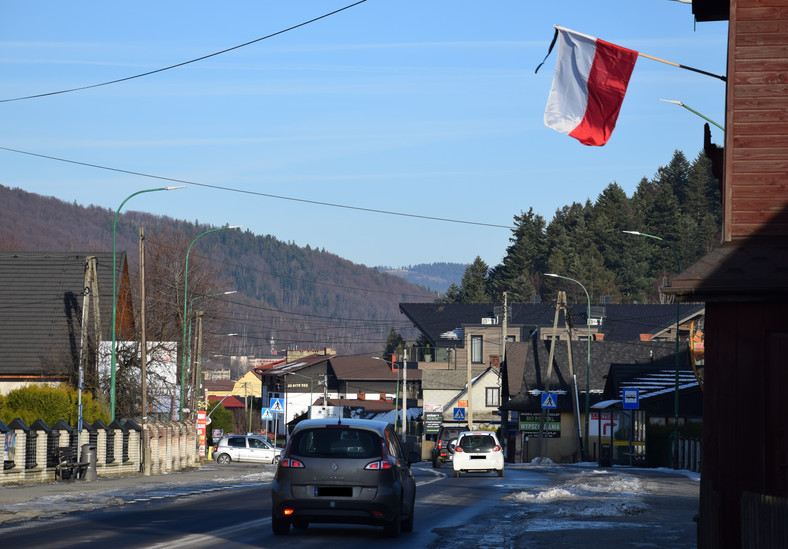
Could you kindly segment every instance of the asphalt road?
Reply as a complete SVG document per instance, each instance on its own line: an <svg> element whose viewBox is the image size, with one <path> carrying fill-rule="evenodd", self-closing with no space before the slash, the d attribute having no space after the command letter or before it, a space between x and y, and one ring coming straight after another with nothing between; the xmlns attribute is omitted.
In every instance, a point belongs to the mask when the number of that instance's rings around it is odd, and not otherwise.
<svg viewBox="0 0 788 549"><path fill-rule="evenodd" d="M318 524L282 537L272 535L270 523L270 466L245 466L234 464L228 468L206 467L201 470L155 477L131 477L86 483L54 483L37 487L0 487L0 517L15 517L1 524L0 535L4 547L54 548L96 546L118 549L129 547L193 548L210 547L312 547L341 546L345 549L409 547L464 549L600 547L696 547L693 514L697 512L698 482L685 476L661 471L617 470L614 475L598 474L587 477L579 468L562 466L537 467L522 465L507 468L504 479L493 475L467 475L454 480L448 467L434 471L428 463L413 466L418 484L415 529L396 540L384 538L381 528ZM584 510L599 508L606 492L589 490L588 485L595 481L600 489L612 478L636 481L637 493L628 498L635 502L605 506L611 516L599 517ZM540 503L539 494L560 492L570 486L582 486L587 493ZM521 501L511 497L519 493L538 499ZM57 516L59 507L71 511ZM615 505L626 506L627 511L619 512ZM616 497L616 502L629 500Z"/></svg>

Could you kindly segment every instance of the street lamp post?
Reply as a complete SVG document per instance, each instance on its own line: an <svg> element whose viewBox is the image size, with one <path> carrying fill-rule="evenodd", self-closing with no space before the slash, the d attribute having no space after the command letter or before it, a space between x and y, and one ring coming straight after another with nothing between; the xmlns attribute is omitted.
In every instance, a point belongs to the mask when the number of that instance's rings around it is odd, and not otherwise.
<svg viewBox="0 0 788 549"><path fill-rule="evenodd" d="M679 334L680 322L680 311L679 302L676 298L675 357L675 376L674 399L674 429L671 435L670 462L670 466L674 468L674 455L678 442L679 401L679 376L680 360L679 356L680 348ZM660 237L636 231L622 231L625 233L649 238L657 240L669 246L673 253L676 260L677 268L677 274L681 272L681 264L679 256L675 248L667 241Z"/></svg>
<svg viewBox="0 0 788 549"><path fill-rule="evenodd" d="M127 201L140 194L151 192L174 190L184 188L184 186L170 186L168 187L149 189L138 191L128 196L119 206L114 217L113 226L113 289L111 334L112 342L110 354L111 365L110 366L110 398L111 418L115 420L116 396L116 323L117 307L116 242L117 223L120 211Z"/></svg>
<svg viewBox="0 0 788 549"><path fill-rule="evenodd" d="M585 409L584 436L584 451L588 457L589 431L590 403L590 371L591 355L590 350L591 334L590 325L591 311L590 298L585 286L578 281L572 278L552 273L547 273L546 276L568 280L577 284L582 288L586 295L587 299L587 365Z"/></svg>
<svg viewBox="0 0 788 549"><path fill-rule="evenodd" d="M183 299L184 303L183 320L182 359L182 365L180 395L179 420L183 422L183 414L186 384L187 356L187 337L186 332L188 321L188 307L189 303L188 298L188 265L190 252L197 240L206 235L215 232L237 228L240 226L227 226L211 229L200 234L194 238L187 250L185 262L184 281L184 294Z"/></svg>

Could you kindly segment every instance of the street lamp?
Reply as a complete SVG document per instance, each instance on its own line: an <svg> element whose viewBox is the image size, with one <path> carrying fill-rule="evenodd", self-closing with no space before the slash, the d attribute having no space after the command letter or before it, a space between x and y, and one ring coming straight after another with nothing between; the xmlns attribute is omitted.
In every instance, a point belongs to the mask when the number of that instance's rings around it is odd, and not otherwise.
<svg viewBox="0 0 788 549"><path fill-rule="evenodd" d="M184 302L183 321L182 358L181 386L180 391L180 397L179 420L183 422L183 415L185 392L187 363L186 365L187 351L186 349L187 341L186 333L188 308L189 302L187 298L188 290L188 262L191 249L198 239L208 234L224 230L239 228L240 226L227 226L211 229L202 233L195 237L188 248L185 261L184 282L184 294L183 298Z"/></svg>
<svg viewBox="0 0 788 549"><path fill-rule="evenodd" d="M588 457L590 404L590 371L591 355L590 351L591 333L590 324L591 312L590 297L584 285L572 278L548 272L545 276L563 279L574 282L580 286L586 294L587 300L587 328L588 332L587 337L587 370L585 408L584 443L584 449Z"/></svg>
<svg viewBox="0 0 788 549"><path fill-rule="evenodd" d="M676 298L675 359L675 377L674 400L674 429L671 436L670 466L674 467L674 454L678 441L679 400L679 373L680 361L679 356L680 344L679 339L680 313L679 302ZM625 233L649 238L657 240L669 246L673 253L677 264L677 274L681 272L681 264L679 256L675 248L667 241L660 237L636 231L622 231Z"/></svg>
<svg viewBox="0 0 788 549"><path fill-rule="evenodd" d="M673 100L659 99L661 101L677 105L682 107L707 121L716 126L724 132L725 128L716 122L688 106L682 102L677 100Z"/></svg>
<svg viewBox="0 0 788 549"><path fill-rule="evenodd" d="M111 331L112 343L110 355L111 359L110 372L110 398L111 418L115 420L116 394L116 325L117 303L116 246L116 233L117 223L120 211L127 201L136 196L143 193L174 190L184 188L184 186L170 186L168 187L149 189L138 191L130 195L121 203L116 212L113 224L113 294L112 307L112 326Z"/></svg>

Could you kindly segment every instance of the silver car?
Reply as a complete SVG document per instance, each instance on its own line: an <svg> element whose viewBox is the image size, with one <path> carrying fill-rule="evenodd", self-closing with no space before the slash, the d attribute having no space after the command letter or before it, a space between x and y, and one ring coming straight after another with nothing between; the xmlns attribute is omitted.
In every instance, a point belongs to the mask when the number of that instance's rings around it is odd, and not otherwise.
<svg viewBox="0 0 788 549"><path fill-rule="evenodd" d="M305 528L311 523L340 523L381 525L389 537L398 537L401 531L413 530L416 486L410 467L411 461L419 461L415 453L407 457L392 426L384 422L358 419L313 419L300 422L294 429L278 467L272 485L272 530L277 535L286 535L291 525L297 528Z"/></svg>
<svg viewBox="0 0 788 549"><path fill-rule="evenodd" d="M265 437L252 435L228 435L221 438L217 444L213 449L213 458L219 465L226 465L232 462L252 462L277 464L281 458L282 449L274 447Z"/></svg>

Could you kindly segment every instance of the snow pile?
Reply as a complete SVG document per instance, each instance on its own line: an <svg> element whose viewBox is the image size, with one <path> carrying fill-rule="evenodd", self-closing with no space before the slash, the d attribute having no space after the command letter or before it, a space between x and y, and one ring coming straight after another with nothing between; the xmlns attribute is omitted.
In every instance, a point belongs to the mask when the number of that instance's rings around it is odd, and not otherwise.
<svg viewBox="0 0 788 549"><path fill-rule="evenodd" d="M548 515L563 519L606 518L641 514L649 508L638 495L644 490L644 483L642 479L635 477L602 470L582 471L579 475L573 475L566 481L550 488L516 492L505 497L503 501L514 504L527 504L523 510L527 513L536 512L543 516Z"/></svg>

